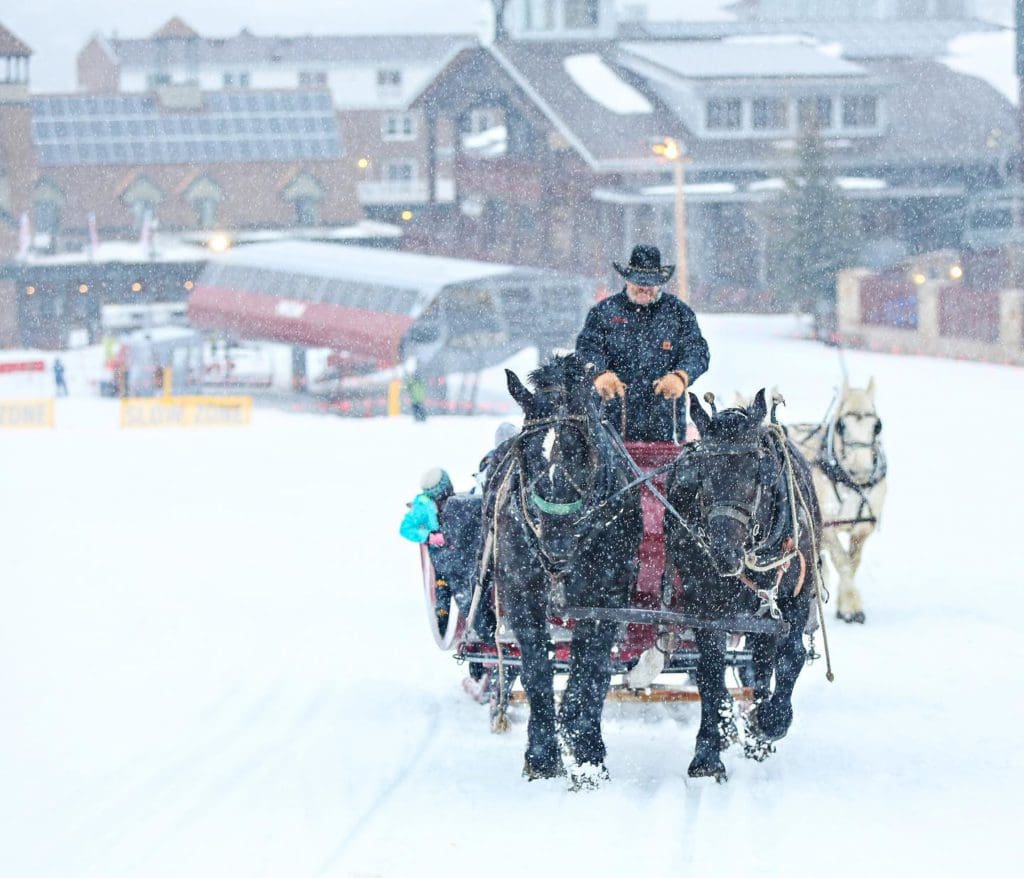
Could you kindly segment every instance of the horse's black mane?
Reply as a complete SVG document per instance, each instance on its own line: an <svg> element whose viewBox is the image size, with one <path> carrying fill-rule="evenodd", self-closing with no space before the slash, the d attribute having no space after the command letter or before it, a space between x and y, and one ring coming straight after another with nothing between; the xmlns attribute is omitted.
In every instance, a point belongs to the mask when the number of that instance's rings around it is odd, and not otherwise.
<svg viewBox="0 0 1024 878"><path fill-rule="evenodd" d="M710 426L704 438L712 440L722 440L732 442L747 439L754 439L762 433L761 426L746 408L730 408L717 413L711 421Z"/></svg>
<svg viewBox="0 0 1024 878"><path fill-rule="evenodd" d="M575 354L555 355L546 363L529 373L528 379L532 387L536 390L548 387L560 387L568 389L577 385L584 380L584 371L582 365Z"/></svg>

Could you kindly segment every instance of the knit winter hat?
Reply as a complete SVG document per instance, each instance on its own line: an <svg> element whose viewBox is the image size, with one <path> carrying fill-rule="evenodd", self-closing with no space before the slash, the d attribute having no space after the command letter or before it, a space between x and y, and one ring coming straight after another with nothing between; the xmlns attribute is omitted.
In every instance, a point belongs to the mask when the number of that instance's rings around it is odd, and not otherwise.
<svg viewBox="0 0 1024 878"><path fill-rule="evenodd" d="M452 483L448 474L443 468L433 468L425 473L421 480L421 488L425 494L435 500L447 494L452 493L453 489Z"/></svg>

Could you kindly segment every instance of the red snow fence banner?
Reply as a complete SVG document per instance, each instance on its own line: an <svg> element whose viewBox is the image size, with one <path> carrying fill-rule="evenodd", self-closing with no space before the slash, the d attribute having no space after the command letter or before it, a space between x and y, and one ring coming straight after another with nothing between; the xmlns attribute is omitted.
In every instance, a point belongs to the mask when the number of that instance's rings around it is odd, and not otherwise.
<svg viewBox="0 0 1024 878"><path fill-rule="evenodd" d="M12 362L6 362L0 363L0 374L23 372L43 372L45 369L45 363L41 360L32 360L34 361Z"/></svg>
<svg viewBox="0 0 1024 878"><path fill-rule="evenodd" d="M166 396L151 398L122 398L121 403L121 428L131 428L248 426L251 422L252 396Z"/></svg>
<svg viewBox="0 0 1024 878"><path fill-rule="evenodd" d="M54 409L54 399L32 399L0 400L0 429L26 429L51 428L55 426Z"/></svg>

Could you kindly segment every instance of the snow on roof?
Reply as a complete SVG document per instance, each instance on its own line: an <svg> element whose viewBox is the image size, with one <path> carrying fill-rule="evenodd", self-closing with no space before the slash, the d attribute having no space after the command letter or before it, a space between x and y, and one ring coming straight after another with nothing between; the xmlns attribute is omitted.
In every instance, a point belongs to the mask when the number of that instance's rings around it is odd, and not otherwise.
<svg viewBox="0 0 1024 878"><path fill-rule="evenodd" d="M980 78L989 84L1016 106L1018 99L1018 85L1014 67L1015 35L1012 30L993 32L978 32L963 34L949 41L947 56L940 59L947 67L956 72Z"/></svg>
<svg viewBox="0 0 1024 878"><path fill-rule="evenodd" d="M882 179L866 177L845 177L841 176L835 178L835 182L838 187L845 191L855 191L876 190L885 189L888 183Z"/></svg>
<svg viewBox="0 0 1024 878"><path fill-rule="evenodd" d="M867 74L863 67L840 58L828 46L810 45L795 38L782 41L719 40L705 41L660 41L623 43L623 50L654 63L685 78L707 79L749 77L842 76L859 76Z"/></svg>
<svg viewBox="0 0 1024 878"><path fill-rule="evenodd" d="M224 264L244 266L393 287L413 289L420 292L435 293L449 285L525 272L520 268L506 265L344 245L291 241L246 246L233 249L216 260Z"/></svg>
<svg viewBox="0 0 1024 878"><path fill-rule="evenodd" d="M736 20L736 15L728 9L736 4L736 0L687 0L683 2L676 0L649 0L644 4L649 19L670 19L674 21L711 22L728 22Z"/></svg>
<svg viewBox="0 0 1024 878"><path fill-rule="evenodd" d="M118 262L125 263L206 262L210 253L204 248L176 242L172 243L163 243L157 238L154 254L150 256L146 249L139 241L113 241L101 242L94 255L87 249L80 251L46 255L30 254L25 262L32 265L63 265Z"/></svg>
<svg viewBox="0 0 1024 878"><path fill-rule="evenodd" d="M726 195L735 193L737 189L736 183L726 182L708 182L704 183L688 183L684 185L684 195ZM673 184L642 187L641 192L647 195L674 195L676 190Z"/></svg>
<svg viewBox="0 0 1024 878"><path fill-rule="evenodd" d="M651 113L653 109L646 97L626 82L596 53L567 56L563 62L564 68L578 88L593 100L611 111L621 115Z"/></svg>

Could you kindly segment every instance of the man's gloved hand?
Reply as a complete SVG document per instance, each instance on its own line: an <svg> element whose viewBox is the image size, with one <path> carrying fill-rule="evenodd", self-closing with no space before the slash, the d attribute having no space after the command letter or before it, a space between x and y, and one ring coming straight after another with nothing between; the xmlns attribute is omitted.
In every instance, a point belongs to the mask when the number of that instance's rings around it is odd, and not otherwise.
<svg viewBox="0 0 1024 878"><path fill-rule="evenodd" d="M687 390L689 382L689 375L683 370L678 370L667 374L656 380L653 384L654 392L669 400L678 399L684 396Z"/></svg>
<svg viewBox="0 0 1024 878"><path fill-rule="evenodd" d="M431 533L428 538L428 544L433 547L442 547L446 545L446 541L443 533L437 531Z"/></svg>
<svg viewBox="0 0 1024 878"><path fill-rule="evenodd" d="M615 397L625 397L626 391L626 386L613 371L606 371L598 375L594 380L594 387L603 400L609 400Z"/></svg>

